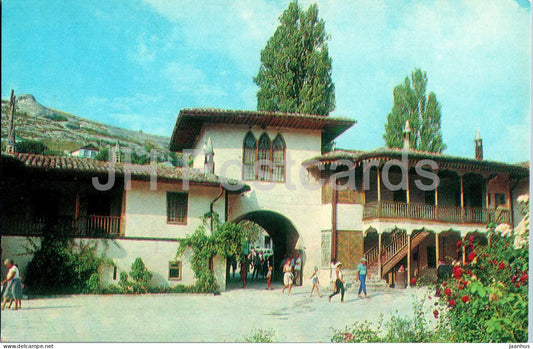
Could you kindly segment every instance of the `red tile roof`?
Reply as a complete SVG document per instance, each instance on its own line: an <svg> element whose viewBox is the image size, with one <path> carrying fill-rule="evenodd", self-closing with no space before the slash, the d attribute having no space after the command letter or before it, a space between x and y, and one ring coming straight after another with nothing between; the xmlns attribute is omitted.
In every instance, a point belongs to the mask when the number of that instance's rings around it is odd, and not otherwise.
<svg viewBox="0 0 533 349"><path fill-rule="evenodd" d="M113 168L116 175L123 176L129 171L131 175L131 179L144 180L148 181L155 170L158 180L171 181L180 181L187 180L192 184L211 186L219 186L220 184L227 183L237 186L241 185L242 189L237 191L247 191L251 188L237 180L224 178L214 175L207 175L202 172L195 169L163 166L143 165L119 163L115 163L84 158L33 154L23 154L19 153L11 154L2 153L1 157L3 169L7 167L21 166L25 168L50 172L96 175L109 173Z"/></svg>
<svg viewBox="0 0 533 349"><path fill-rule="evenodd" d="M441 168L462 169L476 171L488 171L503 172L518 176L529 176L529 167L522 164L509 164L500 162L484 160L480 161L476 159L429 152L414 150L409 150L407 154L410 161L417 161L426 159L435 161ZM402 149L381 148L369 151L347 150L335 150L319 156L304 161L303 165L307 167L315 167L317 161L323 163L329 164L339 160L349 160L359 164L363 161L378 160L386 161L393 159L401 159L403 151Z"/></svg>
<svg viewBox="0 0 533 349"><path fill-rule="evenodd" d="M356 121L348 118L324 116L305 114L259 111L230 110L206 108L207 109L182 109L179 113L171 139L169 147L171 151L181 151L184 149L192 149L200 133L204 123L211 123L241 125L267 127L267 126L300 129L305 129L322 130L323 143L328 143L334 139L356 123Z"/></svg>

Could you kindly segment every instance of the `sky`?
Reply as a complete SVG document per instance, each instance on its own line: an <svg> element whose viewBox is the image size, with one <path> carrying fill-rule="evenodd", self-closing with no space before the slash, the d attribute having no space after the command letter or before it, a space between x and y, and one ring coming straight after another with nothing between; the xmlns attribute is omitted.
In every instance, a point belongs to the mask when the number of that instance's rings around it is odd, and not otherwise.
<svg viewBox="0 0 533 349"><path fill-rule="evenodd" d="M12 88L17 94L33 94L41 104L82 117L126 128L170 137L180 109L199 107L256 110L258 87L252 82L259 69L261 51L279 23L278 18L289 2L268 0L142 0L120 1L2 0L2 98L7 100ZM336 95L336 108L330 115L354 118L358 123L337 139L337 148L367 150L384 147L383 134L387 116L392 107L394 85L401 84L414 69L419 68L427 73L429 91L435 92L442 107L442 131L447 154L474 158L474 137L478 128L483 139L485 159L515 163L529 159L531 80L531 8L529 0L355 1L325 0L308 1L300 0L298 4L305 9L315 1L330 37L328 43Z"/></svg>

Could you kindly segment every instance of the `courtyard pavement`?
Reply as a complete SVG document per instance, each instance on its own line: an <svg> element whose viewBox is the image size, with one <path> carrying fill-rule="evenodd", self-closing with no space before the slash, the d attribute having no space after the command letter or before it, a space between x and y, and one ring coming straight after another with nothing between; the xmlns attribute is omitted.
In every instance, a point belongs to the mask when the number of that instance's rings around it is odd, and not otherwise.
<svg viewBox="0 0 533 349"><path fill-rule="evenodd" d="M381 312L387 320L397 309L401 314L412 315L413 296L428 298L426 289L385 290L370 294L370 298L358 298L352 289L347 293L344 304L340 302L340 295L335 296L329 304L326 289L322 299L315 295L309 299L309 286L294 287L291 296L281 293L281 285L276 284L273 291L263 290L264 283L256 283L245 290L233 285L233 289L217 296L209 295L164 294L144 295L83 295L23 300L23 309L17 311L5 309L1 314L1 331L2 341L15 342L230 342L243 341L244 337L250 335L252 329L273 329L276 342L329 342L333 334L332 328L341 329L357 320L377 320Z"/></svg>

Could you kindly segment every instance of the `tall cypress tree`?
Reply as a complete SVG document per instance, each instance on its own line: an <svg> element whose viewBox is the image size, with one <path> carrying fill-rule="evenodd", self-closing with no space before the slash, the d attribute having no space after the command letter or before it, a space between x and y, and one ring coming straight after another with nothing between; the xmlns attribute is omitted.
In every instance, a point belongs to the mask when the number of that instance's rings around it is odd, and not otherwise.
<svg viewBox="0 0 533 349"><path fill-rule="evenodd" d="M280 24L261 52L261 64L258 74L253 80L260 88L257 94L258 102L257 110L306 113L320 115L328 115L335 107L334 85L331 76L332 63L326 42L329 38L325 31L325 22L318 17L318 7L314 3L305 12L298 6L297 2L291 2L288 7L279 18Z"/></svg>
<svg viewBox="0 0 533 349"><path fill-rule="evenodd" d="M426 93L427 81L426 73L421 71L421 69L417 69L411 73L411 79L406 77L404 83L396 86L393 91L394 97L392 111L388 114L385 126L385 134L383 135L387 147L392 148L401 148L403 144L403 132L406 120L409 120L410 126L412 130L410 143L411 149L440 153L447 148L443 142L441 128L441 107L434 92Z"/></svg>

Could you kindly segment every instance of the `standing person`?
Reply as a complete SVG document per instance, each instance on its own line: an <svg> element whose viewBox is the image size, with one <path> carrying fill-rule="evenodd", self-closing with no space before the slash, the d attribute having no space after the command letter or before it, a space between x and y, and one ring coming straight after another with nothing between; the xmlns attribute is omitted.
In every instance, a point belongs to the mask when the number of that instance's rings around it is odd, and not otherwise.
<svg viewBox="0 0 533 349"><path fill-rule="evenodd" d="M255 275L255 277L256 281L259 276L261 267L261 265L259 253L255 252L253 259L253 264L254 269L253 271L252 278L253 280Z"/></svg>
<svg viewBox="0 0 533 349"><path fill-rule="evenodd" d="M246 288L246 284L248 271L248 259L246 255L244 253L241 257L240 264L240 271L242 283L242 288Z"/></svg>
<svg viewBox="0 0 533 349"><path fill-rule="evenodd" d="M318 272L318 268L316 265L314 268L314 271L310 279L312 279L312 288L310 293L310 297L312 297L313 292L316 287L316 289L318 294L321 299L322 297L321 293L320 295L319 285Z"/></svg>
<svg viewBox="0 0 533 349"><path fill-rule="evenodd" d="M284 278L283 276L284 284L284 285L282 289L282 293L284 293L284 291L287 287L289 289L288 294L289 295L290 295L292 287L293 281L292 267L291 266L290 259L287 259L287 261L283 268Z"/></svg>
<svg viewBox="0 0 533 349"><path fill-rule="evenodd" d="M233 257L232 255L231 266L233 274L233 278L235 278L235 274L237 267L237 257L234 255Z"/></svg>
<svg viewBox="0 0 533 349"><path fill-rule="evenodd" d="M266 277L267 281L267 285L266 290L271 289L269 290L273 290L274 289L271 282L272 280L272 266L268 266L268 271Z"/></svg>
<svg viewBox="0 0 533 349"><path fill-rule="evenodd" d="M345 290L343 277L342 272L342 262L338 262L336 266L335 275L336 279L335 280L335 291L328 297L328 301L331 302L331 298L336 295L340 292L341 294L341 302L344 302L344 298Z"/></svg>
<svg viewBox="0 0 533 349"><path fill-rule="evenodd" d="M330 263L330 271L329 275L330 279L330 285L332 285L334 290L335 290L335 271L337 266L336 264L336 260L333 258Z"/></svg>
<svg viewBox="0 0 533 349"><path fill-rule="evenodd" d="M361 292L364 292L365 297L369 298L368 297L366 289L367 266L367 261L365 257L361 258L361 262L357 267L357 272L356 277L360 282L360 287L358 293L358 297L362 296L361 295Z"/></svg>
<svg viewBox="0 0 533 349"><path fill-rule="evenodd" d="M4 264L8 269L6 279L1 282L1 286L7 283L4 293L1 308L3 310L8 299L15 301L15 305L14 310L17 310L21 308L22 288L19 270L12 259L9 258L5 260Z"/></svg>
<svg viewBox="0 0 533 349"><path fill-rule="evenodd" d="M302 262L300 257L298 253L297 252L296 257L294 264L294 276L296 285L300 286L301 284L301 272Z"/></svg>

